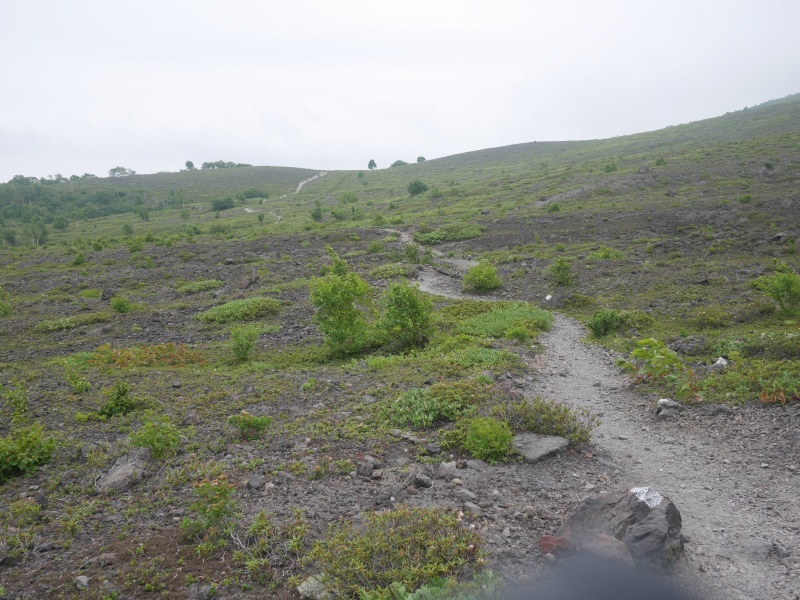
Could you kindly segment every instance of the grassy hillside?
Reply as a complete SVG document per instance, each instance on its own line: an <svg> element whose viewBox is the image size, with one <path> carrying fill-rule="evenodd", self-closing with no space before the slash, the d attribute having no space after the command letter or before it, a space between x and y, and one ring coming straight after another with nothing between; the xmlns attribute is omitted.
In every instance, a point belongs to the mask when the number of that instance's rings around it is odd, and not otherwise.
<svg viewBox="0 0 800 600"><path fill-rule="evenodd" d="M412 502L402 462L383 465L383 479L371 475L368 457L407 457L418 470L448 454L460 459L479 455L482 448L466 443L474 424L504 422L516 432L528 422L508 408L517 399L512 383L536 350L536 336L550 325L548 310L562 310L592 325L594 341L627 354L645 337L677 349L666 372L641 372L644 388L697 403L795 402L800 394L800 331L791 298L783 308L757 284L793 280L800 267L800 95L713 119L610 140L534 143L482 150L395 168L330 172L295 190L318 170L251 167L48 183L33 181L0 185L0 384L0 497L9 510L0 519L0 589L67 598L76 593L72 571L92 576L92 592L140 597L185 593L200 582L255 597L322 568L328 523L391 505L390 497ZM423 330L414 338L392 319L389 283L441 271L463 276L462 260L482 260L495 265L503 284L483 301L422 296ZM347 261L351 274L333 282L334 293L352 286L366 324L349 355L339 355L318 329L309 292L338 267L326 244ZM94 487L121 456L137 445L155 449L144 480L120 494L99 493ZM554 419L574 443L585 443L593 418L567 412ZM443 577L483 561L474 550L440 558ZM554 518L532 519L530 536L551 531ZM449 521L435 524L444 541L461 526ZM276 484L274 488L246 484L256 475ZM708 367L720 356L731 361L726 370ZM412 195L408 186L418 179L428 189ZM102 561L104 553L114 553L113 574ZM241 424L242 410L254 418L251 430ZM398 518L420 522L429 517L402 513ZM214 201L229 201L233 207L214 211ZM359 297L354 273L367 283Z"/></svg>

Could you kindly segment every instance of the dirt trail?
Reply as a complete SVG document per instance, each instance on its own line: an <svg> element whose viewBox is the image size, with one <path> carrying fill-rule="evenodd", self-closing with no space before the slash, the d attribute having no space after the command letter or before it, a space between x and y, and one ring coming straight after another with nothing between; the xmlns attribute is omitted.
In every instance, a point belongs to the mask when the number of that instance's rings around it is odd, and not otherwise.
<svg viewBox="0 0 800 600"><path fill-rule="evenodd" d="M676 575L708 598L744 600L770 600L778 598L800 598L800 478L797 469L800 458L800 406L765 409L757 406L735 410L692 407L675 421L657 421L652 411L657 396L647 397L630 388L628 378L614 367L614 357L603 349L583 342L587 332L579 323L557 313L553 329L540 339L546 350L528 363L536 380L526 392L589 409L602 418L602 425L595 430L593 440L598 456L630 486L652 486L675 502L683 517L683 531L688 539L685 555L676 566ZM463 298L459 281L429 266L420 275L420 289L452 298Z"/></svg>
<svg viewBox="0 0 800 600"><path fill-rule="evenodd" d="M323 171L309 178L299 182L297 187L295 191L295 194L299 193L304 186L309 183L322 177L328 173Z"/></svg>

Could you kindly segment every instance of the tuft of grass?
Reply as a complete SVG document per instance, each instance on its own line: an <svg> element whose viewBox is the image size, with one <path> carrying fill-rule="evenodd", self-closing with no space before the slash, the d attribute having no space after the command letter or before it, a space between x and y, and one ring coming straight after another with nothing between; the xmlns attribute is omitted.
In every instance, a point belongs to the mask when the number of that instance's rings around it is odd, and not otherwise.
<svg viewBox="0 0 800 600"><path fill-rule="evenodd" d="M90 314L73 316L41 321L34 326L34 331L38 333L49 333L57 331L70 330L82 326L98 323L106 323L111 321L111 316L107 313L92 313Z"/></svg>
<svg viewBox="0 0 800 600"><path fill-rule="evenodd" d="M207 323L221 323L250 321L278 313L281 303L277 300L265 297L253 297L248 299L235 300L212 308L197 315L197 319Z"/></svg>
<svg viewBox="0 0 800 600"><path fill-rule="evenodd" d="M200 280L184 284L177 287L176 290L179 293L185 293L189 294L212 290L220 288L224 283L223 281L216 279L212 279L210 280Z"/></svg>
<svg viewBox="0 0 800 600"><path fill-rule="evenodd" d="M476 238L482 235L484 228L478 225L469 223L461 224L450 224L431 230L418 232L414 236L414 240L421 244L430 245L440 244L445 242L460 241Z"/></svg>
<svg viewBox="0 0 800 600"><path fill-rule="evenodd" d="M573 443L584 443L590 440L591 430L599 424L598 418L584 409L576 409L560 403L537 396L533 399L498 405L492 409L492 414L498 419L508 423L512 430L516 432L531 432L541 435L551 435L563 437Z"/></svg>
<svg viewBox="0 0 800 600"><path fill-rule="evenodd" d="M518 338L520 329L533 336L542 331L549 331L553 323L553 317L551 313L545 310L534 307L526 303L516 303L509 306L492 308L491 310L463 320L458 324L458 331L470 335L499 338L503 337L512 338Z"/></svg>

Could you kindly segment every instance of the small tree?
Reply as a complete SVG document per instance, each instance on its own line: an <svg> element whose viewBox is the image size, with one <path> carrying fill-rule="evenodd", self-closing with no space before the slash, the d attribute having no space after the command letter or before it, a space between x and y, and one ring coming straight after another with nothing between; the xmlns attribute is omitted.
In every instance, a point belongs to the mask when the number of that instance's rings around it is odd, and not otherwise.
<svg viewBox="0 0 800 600"><path fill-rule="evenodd" d="M765 293L778 303L781 312L787 316L793 316L800 313L800 275L792 272L777 272L769 276L764 276L760 277L753 282L753 287Z"/></svg>
<svg viewBox="0 0 800 600"><path fill-rule="evenodd" d="M421 163L426 161L426 160L424 156L418 156L417 159L417 163Z"/></svg>
<svg viewBox="0 0 800 600"><path fill-rule="evenodd" d="M59 216L54 219L52 224L55 229L62 231L67 229L69 225L68 221L64 216Z"/></svg>
<svg viewBox="0 0 800 600"><path fill-rule="evenodd" d="M358 275L349 271L347 264L329 246L325 249L333 261L331 271L325 276L312 279L310 283L311 301L316 311L314 318L331 354L340 356L357 353L370 342L370 327L358 305L367 301L371 290L370 286Z"/></svg>
<svg viewBox="0 0 800 600"><path fill-rule="evenodd" d="M186 161L185 166L187 171L194 171L196 168L193 162L193 161L188 160L190 161Z"/></svg>
<svg viewBox="0 0 800 600"><path fill-rule="evenodd" d="M368 168L369 170L373 170L378 167L374 159L370 159L369 163L368 164Z"/></svg>
<svg viewBox="0 0 800 600"><path fill-rule="evenodd" d="M408 163L402 160L398 159L391 164L391 167L395 167L407 165Z"/></svg>
<svg viewBox="0 0 800 600"><path fill-rule="evenodd" d="M401 346L422 347L428 342L433 329L431 319L433 304L416 288L404 283L394 283L384 293L381 304L384 310L380 323L382 332L388 340L395 341Z"/></svg>
<svg viewBox="0 0 800 600"><path fill-rule="evenodd" d="M423 182L419 180L413 180L408 186L408 191L411 196L414 196L423 193L429 189L427 185Z"/></svg>
<svg viewBox="0 0 800 600"><path fill-rule="evenodd" d="M482 262L471 268L464 277L463 284L465 289L477 292L487 292L501 287L502 283L496 268L493 264L486 262Z"/></svg>
<svg viewBox="0 0 800 600"><path fill-rule="evenodd" d="M136 174L136 171L125 167L118 166L113 168L109 170L109 177L122 177Z"/></svg>

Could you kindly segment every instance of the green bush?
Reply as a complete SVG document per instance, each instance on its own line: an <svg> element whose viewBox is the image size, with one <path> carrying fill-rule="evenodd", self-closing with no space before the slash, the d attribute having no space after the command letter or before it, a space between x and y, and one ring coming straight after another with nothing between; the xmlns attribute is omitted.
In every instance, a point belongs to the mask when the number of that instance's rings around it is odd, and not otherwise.
<svg viewBox="0 0 800 600"><path fill-rule="evenodd" d="M429 189L427 185L418 179L411 182L408 186L408 191L411 197L425 192Z"/></svg>
<svg viewBox="0 0 800 600"><path fill-rule="evenodd" d="M787 272L783 271L767 276L760 277L753 282L753 286L757 289L764 292L770 297L777 302L781 311L784 315L791 316L797 315L800 311L800 275L792 272Z"/></svg>
<svg viewBox="0 0 800 600"><path fill-rule="evenodd" d="M707 307L702 307L694 310L691 316L690 321L694 326L700 329L721 329L731 324L733 320L733 316L727 307L716 305L712 305Z"/></svg>
<svg viewBox="0 0 800 600"><path fill-rule="evenodd" d="M178 428L165 417L160 417L146 422L141 428L130 436L130 440L131 446L135 447L150 448L153 458L160 459L170 455L174 453L180 441L180 434Z"/></svg>
<svg viewBox="0 0 800 600"><path fill-rule="evenodd" d="M15 429L5 437L0 439L0 484L13 477L29 473L39 466L48 462L51 457L56 445L55 438L45 436L44 429L40 425L36 424Z"/></svg>
<svg viewBox="0 0 800 600"><path fill-rule="evenodd" d="M370 277L377 279L389 279L401 277L408 278L412 276L414 272L414 268L412 266L404 264L387 264L375 268L369 273Z"/></svg>
<svg viewBox="0 0 800 600"><path fill-rule="evenodd" d="M230 349L236 362L244 362L248 361L253 350L256 341L263 331L263 327L256 325L232 326L230 333L229 349Z"/></svg>
<svg viewBox="0 0 800 600"><path fill-rule="evenodd" d="M420 244L431 245L454 241L461 241L478 237L482 234L484 230L481 226L469 223L462 224L448 224L433 230L427 231L423 230L414 235L414 240Z"/></svg>
<svg viewBox="0 0 800 600"><path fill-rule="evenodd" d="M466 450L476 458L487 462L491 464L505 460L510 456L513 450L511 445L512 433L507 423L491 418L474 418L470 423L464 444Z"/></svg>
<svg viewBox="0 0 800 600"><path fill-rule="evenodd" d="M393 283L384 293L381 300L383 312L379 321L379 326L386 340L401 347L422 347L427 343L433 331L432 318L433 304L416 288L403 283Z"/></svg>
<svg viewBox="0 0 800 600"><path fill-rule="evenodd" d="M557 286L568 286L574 283L576 277L573 271L570 263L567 259L562 257L557 259L551 263L547 270L549 275Z"/></svg>
<svg viewBox="0 0 800 600"><path fill-rule="evenodd" d="M314 318L331 354L336 355L347 355L362 351L371 341L371 330L358 305L368 302L371 288L362 278L348 270L347 263L338 256L331 248L327 246L326 250L333 260L331 271L325 276L312 279L310 283L311 301L316 311Z"/></svg>
<svg viewBox="0 0 800 600"><path fill-rule="evenodd" d="M379 513L370 513L358 524L343 521L331 526L324 538L315 543L304 562L312 564L321 575L323 585L337 598L369 597L379 599L392 599L392 587L399 584L412 590L435 579L466 573L467 567L478 568L483 562L479 535L462 525L455 513L433 508L429 509L401 507Z"/></svg>
<svg viewBox="0 0 800 600"><path fill-rule="evenodd" d="M235 300L209 309L197 315L198 320L208 323L224 323L240 321L250 321L274 314L279 311L281 304L278 300L265 297L253 297L245 299Z"/></svg>
<svg viewBox="0 0 800 600"><path fill-rule="evenodd" d="M88 261L87 260L84 254L79 252L80 253L77 253L73 259L72 264L74 266L78 266L86 263Z"/></svg>
<svg viewBox="0 0 800 600"><path fill-rule="evenodd" d="M493 264L486 262L482 262L468 270L464 278L463 283L464 289L476 292L486 292L494 290L501 287L502 283L496 268Z"/></svg>
<svg viewBox="0 0 800 600"><path fill-rule="evenodd" d="M619 359L616 362L617 367L632 373L641 381L652 380L663 382L673 391L678 399L682 399L693 396L696 391L693 372L680 358L677 353L669 348L661 341L654 338L645 338L637 342L636 347L631 353L629 360Z"/></svg>
<svg viewBox="0 0 800 600"><path fill-rule="evenodd" d="M228 417L228 424L236 429L240 437L244 440L251 440L255 439L272 425L273 419L268 416L254 416L243 410L240 414Z"/></svg>
<svg viewBox="0 0 800 600"><path fill-rule="evenodd" d="M573 443L584 443L590 440L591 430L599 424L599 419L584 409L576 409L563 404L548 400L538 396L533 399L498 405L492 409L493 416L509 424L510 428L516 432L531 432L541 435L550 435L563 437Z"/></svg>
<svg viewBox="0 0 800 600"><path fill-rule="evenodd" d="M179 293L195 293L217 289L222 286L225 282L215 279L210 280L200 280L188 283L177 287L176 291Z"/></svg>
<svg viewBox="0 0 800 600"><path fill-rule="evenodd" d="M517 339L521 336L527 338L541 331L549 331L552 326L553 320L552 314L547 311L531 306L525 303L516 303L511 305L491 306L490 310L465 319L458 324L459 331L471 335L497 338L504 337Z"/></svg>
<svg viewBox="0 0 800 600"><path fill-rule="evenodd" d="M13 308L11 304L6 301L0 300L0 318L8 316L13 313Z"/></svg>
<svg viewBox="0 0 800 600"><path fill-rule="evenodd" d="M132 301L125 297L119 296L113 296L110 301L110 305L113 310L118 313L129 313L135 310L136 306Z"/></svg>
<svg viewBox="0 0 800 600"><path fill-rule="evenodd" d="M476 379L457 382L438 383L426 389L412 389L404 392L387 407L388 419L395 425L411 425L418 428L427 428L456 420L463 415L471 413L473 409L491 401L494 394L494 387L481 382Z"/></svg>
<svg viewBox="0 0 800 600"><path fill-rule="evenodd" d="M231 198L225 198L223 199L218 199L212 200L212 211L217 212L234 208L234 200Z"/></svg>
<svg viewBox="0 0 800 600"><path fill-rule="evenodd" d="M385 252L385 248L384 244L378 241L372 241L368 248L368 253L373 254Z"/></svg>
<svg viewBox="0 0 800 600"><path fill-rule="evenodd" d="M611 309L601 309L593 314L587 324L593 336L599 338L619 331L628 324L628 314Z"/></svg>
<svg viewBox="0 0 800 600"><path fill-rule="evenodd" d="M130 397L129 392L129 386L124 382L117 382L108 390L105 393L107 400L97 413L101 418L109 418L119 414L126 414L139 408L139 403Z"/></svg>

